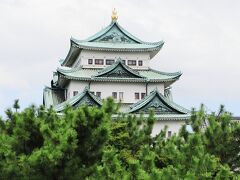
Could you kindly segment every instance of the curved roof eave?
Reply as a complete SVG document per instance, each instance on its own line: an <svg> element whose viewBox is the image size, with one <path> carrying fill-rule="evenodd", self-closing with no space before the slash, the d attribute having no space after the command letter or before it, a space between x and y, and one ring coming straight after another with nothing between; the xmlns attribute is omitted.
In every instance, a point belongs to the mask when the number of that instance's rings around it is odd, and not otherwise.
<svg viewBox="0 0 240 180"><path fill-rule="evenodd" d="M96 96L91 93L90 92L88 87L84 87L86 88L83 90L84 91L75 96L70 99L67 100L55 106L54 109L59 112L60 111L61 111L68 105L73 106L75 104L80 100L87 94L99 105L101 106L102 105L102 101L96 97Z"/></svg>
<svg viewBox="0 0 240 180"><path fill-rule="evenodd" d="M81 43L82 42L92 42L97 39L104 35L114 27L112 26L116 26L121 32L127 36L137 44L153 45L157 45L157 46L161 44L164 44L164 41L153 42L149 42L143 41L138 38L130 33L122 27L115 21L112 21L109 25L104 28L92 36L91 36L88 38L83 40L79 40L72 37L71 40L75 42L77 44Z"/></svg>
<svg viewBox="0 0 240 180"><path fill-rule="evenodd" d="M150 70L160 74L174 76L177 78L179 78L183 73L181 71L173 72L171 73L157 70L150 68L148 69Z"/></svg>
<svg viewBox="0 0 240 180"><path fill-rule="evenodd" d="M156 53L154 55L161 49L164 44L163 40L155 43L141 44L123 43L112 43L94 42L90 42L80 41L76 39L72 38L71 39L71 46L76 47L82 49L93 50L97 50L116 51L150 51L148 52L156 51Z"/></svg>
<svg viewBox="0 0 240 180"><path fill-rule="evenodd" d="M181 72L170 73L154 70L149 68L149 70L139 70L134 69L133 73L139 77L140 78L135 78L115 77L108 78L104 77L98 77L103 74L107 73L112 70L118 65L122 62L121 61L117 61L116 63L111 66L104 68L100 70L94 70L93 72L89 72L88 69L85 69L81 67L77 68L58 68L57 71L59 74L61 78L72 80L94 81L108 81L115 82L113 81L122 82L164 82L166 85L166 87L170 85L179 79L182 74ZM156 75L152 74L148 74L148 71L151 73L152 72L156 73L160 75L164 75L165 77L160 78L156 78ZM126 69L128 72L132 69L128 67L123 65ZM144 71L145 73L141 72ZM87 70L86 72L84 71ZM80 74L77 73L79 72Z"/></svg>
<svg viewBox="0 0 240 180"><path fill-rule="evenodd" d="M70 61L70 65L73 60L73 63L75 59L79 54L81 50L82 49L79 49L76 45L78 44L74 45L75 44L72 40L71 38L70 43L70 48L68 53L65 59L60 62L61 64L61 66L68 66L68 65Z"/></svg>
<svg viewBox="0 0 240 180"><path fill-rule="evenodd" d="M117 51L128 51L135 52L133 51L141 52L145 51L144 52L148 51L153 53L150 54L151 58L155 56L160 50L162 47L164 43L163 41L155 42L146 42L139 39L127 31L122 27L115 21L112 21L109 25L92 36L84 40L78 40L72 37L71 36L70 43L71 41L71 46L67 56L61 63L62 66L66 66L71 65L74 61L75 56L73 53L73 49L77 47L80 53L80 49L95 50ZM115 26L125 35L133 41L132 45L141 45L138 47L133 47L135 48L127 47L128 48L124 47L115 48L108 46L103 47L99 46L97 47L93 45L95 44L88 44L86 47L86 43L90 43L95 41L97 39L109 32L113 27L114 26ZM109 43L104 43L105 45ZM139 47L142 45L144 47Z"/></svg>
<svg viewBox="0 0 240 180"><path fill-rule="evenodd" d="M156 43L150 44L142 44L150 47L143 47L145 48L139 47L122 47L124 48L118 47L98 47L91 45L86 46L83 41L79 41L73 38L71 38L70 43L71 41L70 49L65 59L60 62L62 66L67 66L72 64L77 56L78 56L81 50L81 49L92 50L100 51L104 50L107 51L111 51L130 52L153 52L150 54L151 56L152 59L161 49L164 44L164 42L162 41ZM105 46L108 43L104 43Z"/></svg>
<svg viewBox="0 0 240 180"><path fill-rule="evenodd" d="M151 79L135 78L118 78L110 77L112 78L106 77L77 77L66 75L60 72L59 71L60 77L71 80L75 80L90 81L102 81L106 82L105 81L113 82L117 81L115 82L161 82L168 83L166 82L172 83L176 81L178 79L160 79L160 80L155 79Z"/></svg>

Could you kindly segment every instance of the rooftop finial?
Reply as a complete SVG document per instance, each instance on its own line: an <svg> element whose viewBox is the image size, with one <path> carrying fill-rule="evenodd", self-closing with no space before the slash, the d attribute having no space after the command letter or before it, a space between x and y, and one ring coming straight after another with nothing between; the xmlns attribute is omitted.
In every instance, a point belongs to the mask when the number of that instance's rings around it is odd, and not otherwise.
<svg viewBox="0 0 240 180"><path fill-rule="evenodd" d="M112 21L117 21L118 18L116 9L114 8L112 12L112 17L111 15Z"/></svg>

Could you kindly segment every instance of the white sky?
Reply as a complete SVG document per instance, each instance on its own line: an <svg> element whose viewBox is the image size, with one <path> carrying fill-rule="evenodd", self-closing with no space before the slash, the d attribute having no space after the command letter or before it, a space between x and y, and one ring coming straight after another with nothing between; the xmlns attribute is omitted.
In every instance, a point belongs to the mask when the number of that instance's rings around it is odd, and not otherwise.
<svg viewBox="0 0 240 180"><path fill-rule="evenodd" d="M151 65L156 69L169 72L182 71L183 75L173 86L173 97L175 102L187 108L198 107L203 102L211 111L216 111L220 104L224 104L228 110L236 115L240 115L240 23L240 1L236 0L171 0L167 1L159 0L105 0L101 1L96 0L0 0L0 115L13 104L13 100L19 98L21 107L23 108L33 103L37 105L42 104L42 90L45 85L49 85L52 77L52 72L59 66L58 59L66 57L69 49L71 36L80 39L84 39L92 35L110 23L111 10L116 7L119 17L118 22L127 30L144 41L154 41L165 40L165 45L158 55L152 60Z"/></svg>

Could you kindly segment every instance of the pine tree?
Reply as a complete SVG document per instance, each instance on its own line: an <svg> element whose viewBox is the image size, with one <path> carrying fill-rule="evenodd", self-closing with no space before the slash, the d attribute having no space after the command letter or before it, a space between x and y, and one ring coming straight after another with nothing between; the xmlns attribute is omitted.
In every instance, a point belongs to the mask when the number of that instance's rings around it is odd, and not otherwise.
<svg viewBox="0 0 240 180"><path fill-rule="evenodd" d="M233 172L234 171L235 171L240 173L240 145L239 147L240 141L240 126L237 122L233 122L232 119L231 114L225 111L223 106L221 106L219 111L217 115L214 113L208 116L208 126L207 126L205 131L204 132L204 138L206 147L208 152L214 155L219 158L222 164L228 164Z"/></svg>
<svg viewBox="0 0 240 180"><path fill-rule="evenodd" d="M20 107L19 103L19 99L16 99L14 102L13 107L15 110L16 113Z"/></svg>
<svg viewBox="0 0 240 180"><path fill-rule="evenodd" d="M151 112L148 118L126 114L119 114L117 117L118 109L118 105L114 104L113 99L108 99L101 108L84 106L74 109L68 106L61 115L57 114L53 108L45 109L42 105L38 108L34 106L27 108L21 112L13 112L10 108L6 112L7 116L6 120L0 118L0 179L155 179L235 179L239 178L238 174L239 160L239 135L240 131L239 124L231 122L230 114L222 110L217 115L213 114L209 115L206 114L203 107L198 111L193 111L189 124L193 127L195 133L189 133L186 129L186 125L182 127L180 133L169 138L166 138L167 127L160 132L156 137L152 137L151 134L155 119L154 114Z"/></svg>

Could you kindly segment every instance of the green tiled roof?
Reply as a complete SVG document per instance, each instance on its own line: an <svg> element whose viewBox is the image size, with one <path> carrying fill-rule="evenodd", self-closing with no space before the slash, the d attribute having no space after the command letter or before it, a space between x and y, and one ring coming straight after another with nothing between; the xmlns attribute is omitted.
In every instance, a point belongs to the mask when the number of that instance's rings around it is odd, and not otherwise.
<svg viewBox="0 0 240 180"><path fill-rule="evenodd" d="M160 72L155 72L150 69L142 70L137 70L141 76L145 77L143 78L128 78L122 77L124 78L118 77L110 77L112 78L106 77L96 77L96 74L97 76L99 69L81 68L75 71L70 71L66 72L66 71L59 68L57 70L59 73L61 78L62 77L67 79L80 80L84 80L89 81L87 80L100 81L126 81L145 82L165 82L174 81L178 79L181 75L181 73L175 74L174 72L173 74L169 73L167 76L167 74L163 74Z"/></svg>
<svg viewBox="0 0 240 180"><path fill-rule="evenodd" d="M134 113L139 111L145 107L145 106L151 102L152 102L155 97L158 97L162 104L168 108L169 108L173 111L174 111L178 112L175 114L186 114L190 113L190 111L182 107L171 101L170 101L166 98L160 93L159 93L157 89L156 89L153 91L143 99L132 105L130 107L129 113ZM163 113L164 115L164 112Z"/></svg>
<svg viewBox="0 0 240 180"><path fill-rule="evenodd" d="M102 104L102 103L101 99L100 99L90 92L88 87L86 87L83 92L82 92L71 98L67 100L62 103L58 104L59 105L54 106L54 109L58 112L63 111L64 109L67 105L74 106L76 104L87 95L98 105L101 106Z"/></svg>
<svg viewBox="0 0 240 180"><path fill-rule="evenodd" d="M71 38L71 41L75 44L80 48L90 49L101 50L112 50L112 49L116 50L120 50L124 51L129 50L149 51L158 50L162 47L164 43L163 41L155 42L145 42L139 39L131 34L123 28L116 22L112 21L108 26L100 31L94 35L84 40L78 40L74 38ZM110 34L110 38L114 39L113 35L111 36L112 33L118 33L117 35L125 39L123 40L117 40L115 41L111 39L112 40L101 40L109 34Z"/></svg>
<svg viewBox="0 0 240 180"><path fill-rule="evenodd" d="M141 52L145 51L149 52L153 52L154 56L162 47L164 43L163 41L155 42L145 42L139 39L128 32L117 23L112 21L108 26L100 31L94 35L84 40L80 40L73 38L70 39L71 43L71 47L67 56L64 61L60 61L62 65L66 65L71 64L73 60L73 59L81 52L75 49L78 49L96 50L115 51L120 51Z"/></svg>
<svg viewBox="0 0 240 180"><path fill-rule="evenodd" d="M157 121L185 121L189 119L190 119L191 115L192 114L155 114L154 117L155 117ZM142 117L146 118L150 115L148 114L136 114L134 115L138 117L140 116L144 116ZM111 117L116 118L120 115L114 115Z"/></svg>
<svg viewBox="0 0 240 180"><path fill-rule="evenodd" d="M183 74L180 72L171 73L163 72L151 69L133 69L125 65L124 66L127 70L136 75L136 78L118 77L100 77L101 74L106 73L117 67L118 63L119 65L119 60L112 65L103 69L89 68L81 68L83 67L77 68L67 68L69 69L63 68L59 68L58 67L57 72L61 75L59 76L67 79L83 80L104 81L125 81L146 82L164 82L175 81Z"/></svg>
<svg viewBox="0 0 240 180"><path fill-rule="evenodd" d="M152 44L148 44L122 43L113 43L107 42L109 43L103 42L90 42L80 41L73 38L71 38L71 39L75 45L79 48L91 50L102 50L113 51L111 50L118 51L153 51L161 49L164 43L162 42Z"/></svg>
<svg viewBox="0 0 240 180"><path fill-rule="evenodd" d="M103 28L103 29L92 36L86 39L85 40L85 41L89 41L90 42L94 41L100 37L104 35L111 30L114 26L116 27L131 39L137 43L147 43L143 41L142 41L136 37L134 36L123 28L115 21L111 21L111 22L107 27Z"/></svg>

